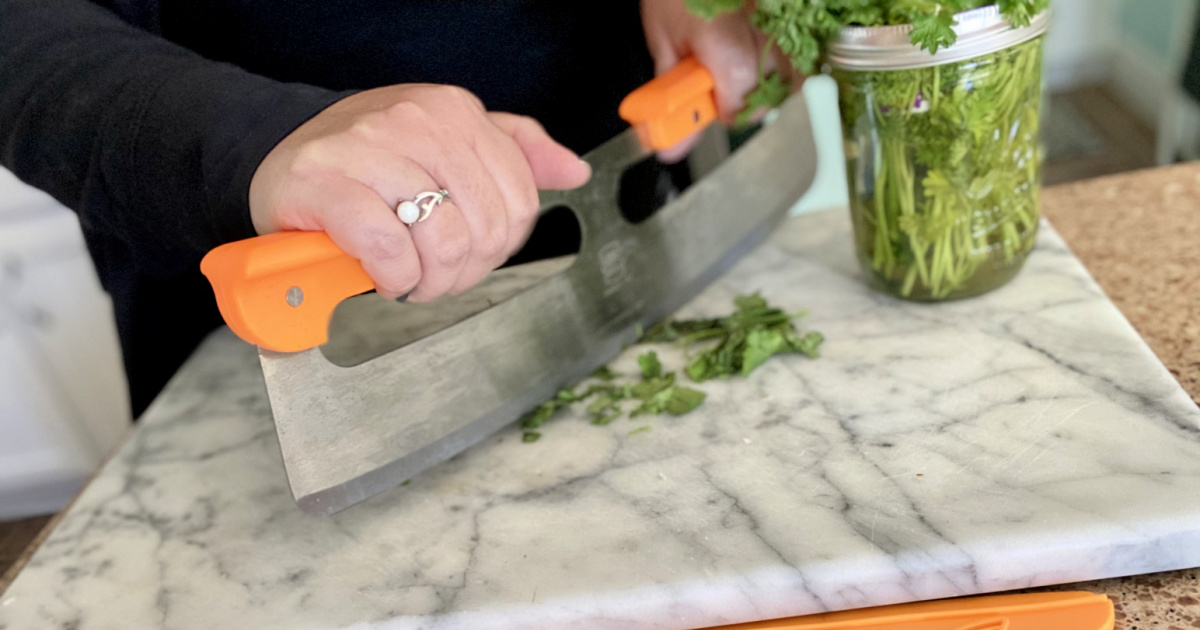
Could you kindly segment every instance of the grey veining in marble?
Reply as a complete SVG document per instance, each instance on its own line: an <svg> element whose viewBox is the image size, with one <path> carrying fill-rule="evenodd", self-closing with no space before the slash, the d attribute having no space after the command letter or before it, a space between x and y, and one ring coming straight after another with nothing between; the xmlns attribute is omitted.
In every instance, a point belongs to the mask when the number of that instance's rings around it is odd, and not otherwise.
<svg viewBox="0 0 1200 630"><path fill-rule="evenodd" d="M845 214L840 212L797 218L688 307L689 314L726 312L734 295L757 289L787 309L812 309L808 324L828 337L821 360L787 357L772 360L747 379L702 384L709 400L691 416L651 420L653 431L631 435L632 421L597 428L574 415L547 426L541 441L524 445L512 428L402 486L332 518L306 517L290 499L253 350L222 331L205 343L0 601L0 629L178 629L689 629L736 622L1200 565L1200 413L1051 230L1045 228L1034 256L1014 283L979 299L940 305L905 304L866 289L853 262ZM613 367L632 374L635 351L629 351Z"/></svg>

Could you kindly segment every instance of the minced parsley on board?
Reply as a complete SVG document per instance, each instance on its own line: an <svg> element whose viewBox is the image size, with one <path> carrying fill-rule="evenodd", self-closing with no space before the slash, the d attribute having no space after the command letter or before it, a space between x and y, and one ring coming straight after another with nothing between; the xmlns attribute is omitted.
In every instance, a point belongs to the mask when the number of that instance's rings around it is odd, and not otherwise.
<svg viewBox="0 0 1200 630"><path fill-rule="evenodd" d="M641 334L638 344L674 343L684 348L688 361L683 371L693 382L747 375L774 354L797 353L816 359L823 337L817 332L800 333L793 322L806 313L789 313L771 306L758 294L735 298L736 311L723 318L666 321ZM666 371L655 350L648 350L638 356L639 379L621 383L619 376L607 366L597 369L592 375L593 383L577 391L573 388L564 389L520 419L524 442L536 442L541 436L539 429L566 407L584 404L591 423L600 426L607 425L625 414L631 419L650 414L679 416L691 412L702 404L707 396L704 392L676 383L675 371ZM628 432L633 435L651 430L649 424Z"/></svg>

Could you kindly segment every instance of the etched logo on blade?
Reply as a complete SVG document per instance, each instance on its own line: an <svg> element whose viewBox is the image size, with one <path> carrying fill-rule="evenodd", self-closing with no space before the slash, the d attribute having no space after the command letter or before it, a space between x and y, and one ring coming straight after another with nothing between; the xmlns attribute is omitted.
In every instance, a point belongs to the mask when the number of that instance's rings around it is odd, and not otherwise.
<svg viewBox="0 0 1200 630"><path fill-rule="evenodd" d="M620 290L633 279L632 258L635 252L636 242L632 239L618 239L606 243L598 249L598 260L603 282L605 287L604 295L607 297Z"/></svg>

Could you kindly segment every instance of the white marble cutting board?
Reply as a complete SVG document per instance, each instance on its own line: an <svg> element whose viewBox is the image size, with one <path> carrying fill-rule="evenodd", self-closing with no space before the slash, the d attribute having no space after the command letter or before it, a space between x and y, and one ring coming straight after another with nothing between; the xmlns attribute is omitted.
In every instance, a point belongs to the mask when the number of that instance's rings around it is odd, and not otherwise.
<svg viewBox="0 0 1200 630"><path fill-rule="evenodd" d="M786 309L812 309L809 325L828 336L822 359L776 358L747 379L703 384L709 401L691 416L652 420L653 431L630 435L638 421L595 427L574 416L546 426L541 442L522 444L518 430L508 430L403 486L330 519L300 514L290 499L254 351L224 331L213 336L181 372L116 458L101 472L0 602L0 630L277 629L686 629L829 610L968 594L1200 565L1200 413L1051 229L1044 229L1036 252L1015 282L980 299L940 305L905 304L866 289L853 260L845 212L798 217L685 310L690 314L728 312L732 296L757 289ZM614 365L633 372L632 350Z"/></svg>

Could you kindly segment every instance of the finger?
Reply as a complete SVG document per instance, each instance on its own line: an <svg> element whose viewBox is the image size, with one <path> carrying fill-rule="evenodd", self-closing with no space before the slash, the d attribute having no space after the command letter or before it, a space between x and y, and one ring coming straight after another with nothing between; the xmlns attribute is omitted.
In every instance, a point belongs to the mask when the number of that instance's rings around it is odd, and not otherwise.
<svg viewBox="0 0 1200 630"><path fill-rule="evenodd" d="M469 143L461 140L448 133L439 134L437 147L427 147L422 156L422 163L431 178L429 191L443 187L450 192L451 215L457 214L466 228L468 252L466 260L456 267L455 279L447 286L435 285L439 293L460 293L476 283L506 260L509 230L508 221L509 210L508 203L495 177L472 147L485 142L486 126L467 131L475 135ZM433 265L449 266L454 256L446 256L445 260L432 261ZM409 145L406 150L421 152L422 145ZM437 154L439 148L443 151L437 159L425 159L424 156ZM418 237L418 247L424 261L424 252ZM516 159L524 161L519 154ZM440 256L448 253L439 251Z"/></svg>
<svg viewBox="0 0 1200 630"><path fill-rule="evenodd" d="M489 126L470 115L465 116L468 122L453 128L426 117L422 112L409 111L405 114L416 118L414 126L424 132L407 134L404 139L358 147L348 167L355 177L367 182L394 207L404 200L411 200L421 193L445 188L450 194L450 201L445 202L434 212L456 216L440 220L438 224L462 222L466 227L468 257L461 261L452 253L459 245L457 241L444 247L415 236L419 234L442 233L443 228L413 230L422 260L423 274L433 273L433 280L426 279L410 299L424 302L447 292L457 293L469 288L506 260L508 239L507 202L488 168L483 164L471 145L480 143ZM518 160L525 161L518 150L513 148ZM415 171L416 176L404 176Z"/></svg>
<svg viewBox="0 0 1200 630"><path fill-rule="evenodd" d="M539 123L531 118L504 113L492 113L487 114L493 123L512 138L521 150L530 166L536 188L546 190L561 190L577 188L586 183L591 175L591 167L570 150L553 140Z"/></svg>
<svg viewBox="0 0 1200 630"><path fill-rule="evenodd" d="M288 215L294 218L281 224L281 229L324 230L339 248L362 263L364 269L374 282L378 293L384 297L392 299L408 293L417 287L422 277L422 268L413 239L386 202L370 188L352 179L336 176L309 180L298 183L284 203L289 208Z"/></svg>
<svg viewBox="0 0 1200 630"><path fill-rule="evenodd" d="M452 200L446 200L435 208L426 221L412 225L409 229L420 260L421 274L420 282L407 298L412 302L428 302L449 292L462 274L470 258L472 245L470 230L462 212Z"/></svg>
<svg viewBox="0 0 1200 630"><path fill-rule="evenodd" d="M680 53L672 39L662 26L656 22L654 29L647 25L645 35L646 42L654 64L655 75L657 76L665 73L678 64L681 58Z"/></svg>
<svg viewBox="0 0 1200 630"><path fill-rule="evenodd" d="M502 255L496 266L501 264L524 244L532 230L537 218L539 203L538 193L531 167L520 148L510 136L498 127L490 125L476 145L475 150L484 166L491 174L503 197L508 215L507 231Z"/></svg>
<svg viewBox="0 0 1200 630"><path fill-rule="evenodd" d="M741 15L729 14L716 18L709 27L701 31L693 45L696 57L713 75L715 86L715 98L721 120L729 125L744 107L744 98L757 84L759 48L752 26Z"/></svg>
<svg viewBox="0 0 1200 630"><path fill-rule="evenodd" d="M450 175L445 179L447 186L466 187L471 193L471 198L461 201L455 200L467 227L470 238L470 252L467 260L454 283L446 291L451 294L459 294L479 282L491 271L502 265L508 256L508 243L513 211L494 172L485 165L476 152L472 152L462 158L462 171L458 176ZM483 139L479 138L476 143L482 143ZM531 181L531 175L524 176ZM523 161L519 154L517 159Z"/></svg>

